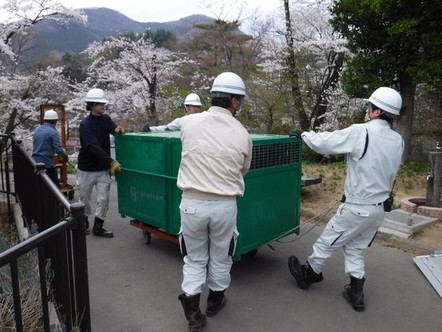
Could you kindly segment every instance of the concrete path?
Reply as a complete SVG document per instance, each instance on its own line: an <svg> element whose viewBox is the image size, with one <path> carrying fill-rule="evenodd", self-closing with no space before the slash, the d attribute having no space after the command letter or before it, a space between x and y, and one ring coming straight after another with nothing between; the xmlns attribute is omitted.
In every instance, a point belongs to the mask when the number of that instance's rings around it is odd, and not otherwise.
<svg viewBox="0 0 442 332"><path fill-rule="evenodd" d="M286 331L370 331L415 331L436 332L442 329L442 300L412 260L414 255L400 250L375 244L366 251L366 279L365 290L366 312L355 312L340 294L348 280L344 275L343 257L340 250L330 260L324 272L324 282L312 285L308 291L299 289L287 266L287 258L294 253L304 262L310 252L312 244L322 230L318 226L307 232L312 224L303 224L300 236L292 235L279 242L260 248L256 256L246 258L234 263L232 271L232 284L226 293L227 305L217 316L210 318L204 331L251 331L255 332ZM88 236L88 254L92 331L109 332L187 331L187 324L178 298L182 276L182 259L177 245L153 235L150 245L144 244L141 230L130 225L130 218L122 218L118 213L116 197L116 183L112 183L111 206L105 227L116 234L112 239L97 238L92 235ZM205 310L206 290L202 297L201 307Z"/></svg>

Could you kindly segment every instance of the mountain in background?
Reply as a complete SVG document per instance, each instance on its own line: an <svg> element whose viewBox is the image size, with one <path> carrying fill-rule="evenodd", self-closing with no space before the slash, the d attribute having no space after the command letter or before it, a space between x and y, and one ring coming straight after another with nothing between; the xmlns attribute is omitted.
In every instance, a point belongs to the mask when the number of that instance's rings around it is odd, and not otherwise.
<svg viewBox="0 0 442 332"><path fill-rule="evenodd" d="M117 36L121 33L129 31L137 33L141 33L149 29L153 31L160 29L171 31L180 39L194 34L199 30L193 26L196 24L207 24L212 23L215 19L202 15L192 15L179 20L161 23L151 22L141 23L131 19L117 11L106 8L89 8L81 10L88 16L88 22L84 25L73 21L64 26L51 21L42 21L38 23L33 27L36 34L33 42L38 46L31 51L32 55L47 53L55 50L61 53L70 52L79 52L87 48L89 44L95 41L101 41L104 37Z"/></svg>

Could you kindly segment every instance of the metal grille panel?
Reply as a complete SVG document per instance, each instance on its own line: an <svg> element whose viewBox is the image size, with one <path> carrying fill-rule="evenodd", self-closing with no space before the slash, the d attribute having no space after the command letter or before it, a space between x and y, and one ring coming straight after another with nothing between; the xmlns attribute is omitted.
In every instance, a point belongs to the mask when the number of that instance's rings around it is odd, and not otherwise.
<svg viewBox="0 0 442 332"><path fill-rule="evenodd" d="M274 144L264 145L259 145L253 146L253 154L251 164L251 169L256 169L265 168L283 165L296 163L300 161L300 146L299 142L289 142L287 143Z"/></svg>

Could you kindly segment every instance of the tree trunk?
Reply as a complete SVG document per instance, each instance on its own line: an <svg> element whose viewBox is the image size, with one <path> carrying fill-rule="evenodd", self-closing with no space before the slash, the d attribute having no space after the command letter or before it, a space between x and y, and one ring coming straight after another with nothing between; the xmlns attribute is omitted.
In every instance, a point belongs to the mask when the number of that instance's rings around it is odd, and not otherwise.
<svg viewBox="0 0 442 332"><path fill-rule="evenodd" d="M10 112L9 118L5 129L5 134L9 134L12 133L16 126L16 124L15 124L18 114L18 109L17 107L13 107Z"/></svg>
<svg viewBox="0 0 442 332"><path fill-rule="evenodd" d="M411 136L413 124L413 120L415 99L416 85L408 74L403 73L399 75L399 78L401 94L403 102L401 112L397 120L395 129L402 137L404 141L404 153L402 157L402 162L405 162L408 158L410 152L411 146Z"/></svg>
<svg viewBox="0 0 442 332"><path fill-rule="evenodd" d="M288 56L287 61L288 69L288 73L290 77L291 89L295 110L298 115L298 119L300 124L301 129L306 130L310 129L310 122L303 105L301 93L299 85L299 81L294 46L294 41L291 23L290 12L289 0L284 0L284 5L286 25L286 39L288 50Z"/></svg>
<svg viewBox="0 0 442 332"><path fill-rule="evenodd" d="M427 189L426 201L425 205L431 207L442 207L441 200L442 178L442 152L429 152L429 169Z"/></svg>
<svg viewBox="0 0 442 332"><path fill-rule="evenodd" d="M159 122L158 116L156 108L157 86L157 69L156 64L153 69L154 74L153 75L151 80L148 85L149 87L149 103L148 114L149 124L151 124L155 126L157 126ZM155 63L156 56L155 54L154 57L154 61Z"/></svg>
<svg viewBox="0 0 442 332"><path fill-rule="evenodd" d="M325 73L324 74L323 84L321 86L316 98L316 103L313 109L311 120L308 122L312 123L311 129L315 130L318 127L323 123L325 119L322 115L326 113L328 106L328 99L329 89L334 90L339 79L342 70L344 59L344 52L335 53L333 51L329 53L328 60L328 65Z"/></svg>

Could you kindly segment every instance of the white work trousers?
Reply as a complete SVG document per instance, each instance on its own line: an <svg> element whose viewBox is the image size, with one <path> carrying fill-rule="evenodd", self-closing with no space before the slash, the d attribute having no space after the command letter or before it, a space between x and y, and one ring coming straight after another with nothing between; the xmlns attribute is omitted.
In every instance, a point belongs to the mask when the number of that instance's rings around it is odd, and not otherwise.
<svg viewBox="0 0 442 332"><path fill-rule="evenodd" d="M313 245L313 253L308 257L308 261L313 270L317 273L322 272L327 260L334 252L338 248L343 247L345 263L345 274L359 279L365 276L365 268L363 250L369 246L373 240L384 218L385 213L382 205L359 205L344 203L341 204L333 218L328 222L321 235Z"/></svg>
<svg viewBox="0 0 442 332"><path fill-rule="evenodd" d="M109 195L111 183L111 178L108 170L92 172L77 170L77 185L79 188L79 201L85 205L85 212L86 216L91 216L91 196L94 186L96 189L96 205L95 216L101 219L101 220L105 220L109 205Z"/></svg>
<svg viewBox="0 0 442 332"><path fill-rule="evenodd" d="M236 199L224 201L205 201L182 198L180 206L181 221L180 242L180 247L184 260L182 290L188 295L195 295L201 293L206 282L209 288L215 291L225 290L231 283L230 271L233 263L232 259L236 246L236 241L238 234L236 225L237 211L237 206Z"/></svg>

